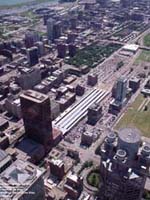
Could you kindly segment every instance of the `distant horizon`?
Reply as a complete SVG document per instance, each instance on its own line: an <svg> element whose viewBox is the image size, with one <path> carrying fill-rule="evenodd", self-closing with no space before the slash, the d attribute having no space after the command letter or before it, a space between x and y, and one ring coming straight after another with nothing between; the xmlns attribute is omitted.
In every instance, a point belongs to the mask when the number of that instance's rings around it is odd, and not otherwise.
<svg viewBox="0 0 150 200"><path fill-rule="evenodd" d="M19 4L22 3L31 2L34 0L7 0L3 1L5 0L0 0L0 6L6 6Z"/></svg>
<svg viewBox="0 0 150 200"><path fill-rule="evenodd" d="M0 6L9 6L19 4L31 2L35 1L33 0L7 0L3 1L5 0L0 0ZM119 2L121 0L111 0L115 2Z"/></svg>

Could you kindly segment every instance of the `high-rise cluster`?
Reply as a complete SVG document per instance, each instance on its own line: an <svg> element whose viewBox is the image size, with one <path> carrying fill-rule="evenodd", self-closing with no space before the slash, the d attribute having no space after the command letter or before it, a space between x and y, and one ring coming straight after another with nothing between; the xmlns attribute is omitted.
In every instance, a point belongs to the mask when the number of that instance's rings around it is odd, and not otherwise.
<svg viewBox="0 0 150 200"><path fill-rule="evenodd" d="M124 128L119 131L118 135L112 132L108 134L103 143L101 147L101 160L100 171L102 178L102 184L100 190L100 200L141 200L144 189L145 183L148 175L150 164L150 144L148 143L142 142L139 130L132 128Z"/></svg>

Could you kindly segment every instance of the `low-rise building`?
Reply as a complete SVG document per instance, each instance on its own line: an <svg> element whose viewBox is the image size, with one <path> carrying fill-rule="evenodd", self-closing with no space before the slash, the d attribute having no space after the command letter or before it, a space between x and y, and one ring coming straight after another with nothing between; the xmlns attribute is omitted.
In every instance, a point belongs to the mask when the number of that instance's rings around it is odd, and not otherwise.
<svg viewBox="0 0 150 200"><path fill-rule="evenodd" d="M0 117L0 131L2 131L6 129L9 125L8 119L7 121L5 118Z"/></svg>
<svg viewBox="0 0 150 200"><path fill-rule="evenodd" d="M5 101L5 106L6 110L14 116L18 118L19 120L22 116L21 111L21 107L20 100L17 96L10 94L9 94Z"/></svg>
<svg viewBox="0 0 150 200"><path fill-rule="evenodd" d="M0 173L2 173L6 168L7 170L7 168L11 163L12 161L10 156L4 151L0 149Z"/></svg>
<svg viewBox="0 0 150 200"><path fill-rule="evenodd" d="M93 104L93 106L92 104L88 110L88 114L87 112L88 119L87 123L91 125L95 125L97 121L101 118L103 113L102 112L102 106L97 104Z"/></svg>
<svg viewBox="0 0 150 200"><path fill-rule="evenodd" d="M7 136L2 132L0 134L0 149L6 150L4 149L8 148L9 144L9 140Z"/></svg>
<svg viewBox="0 0 150 200"><path fill-rule="evenodd" d="M97 84L98 80L98 76L94 74L89 74L88 77L87 84L91 86L95 86Z"/></svg>
<svg viewBox="0 0 150 200"><path fill-rule="evenodd" d="M45 195L44 182L42 176L45 171L40 169L27 161L21 160L17 160L11 164L7 169L1 173L0 186L0 196L2 200L10 199L15 200L15 199L20 200L37 200L37 199L41 200L45 200Z"/></svg>
<svg viewBox="0 0 150 200"><path fill-rule="evenodd" d="M85 87L81 85L77 85L76 88L76 95L81 96L83 95L85 91Z"/></svg>
<svg viewBox="0 0 150 200"><path fill-rule="evenodd" d="M86 131L82 133L81 139L81 143L84 145L90 146L93 142L94 136L93 138L93 133L92 132L88 132Z"/></svg>
<svg viewBox="0 0 150 200"><path fill-rule="evenodd" d="M135 53L138 51L139 47L139 45L133 44L127 44L122 47L123 51L125 51Z"/></svg>
<svg viewBox="0 0 150 200"><path fill-rule="evenodd" d="M39 84L35 86L34 85L34 90L41 93L46 94L47 94L49 90L48 86L45 85L40 83L41 84Z"/></svg>
<svg viewBox="0 0 150 200"><path fill-rule="evenodd" d="M1 66L7 63L8 62L8 58L2 55L0 55L0 66Z"/></svg>
<svg viewBox="0 0 150 200"><path fill-rule="evenodd" d="M74 103L76 99L76 94L74 93L68 92L64 95L58 100L56 101L59 103L60 107L60 111L62 112Z"/></svg>
<svg viewBox="0 0 150 200"><path fill-rule="evenodd" d="M136 78L137 77L132 77L129 81L129 88L131 88L133 93L134 92L135 92L139 89L140 85L140 79Z"/></svg>
<svg viewBox="0 0 150 200"><path fill-rule="evenodd" d="M83 178L76 175L77 174L72 174L71 172L67 175L67 179L66 182L64 186L64 190L68 193L68 197L72 199L78 199L78 197L79 197L83 187Z"/></svg>
<svg viewBox="0 0 150 200"><path fill-rule="evenodd" d="M56 159L50 159L52 160L48 161L50 168L50 173L55 176L59 179L61 180L63 177L65 173L65 168L63 160L58 159L54 160Z"/></svg>

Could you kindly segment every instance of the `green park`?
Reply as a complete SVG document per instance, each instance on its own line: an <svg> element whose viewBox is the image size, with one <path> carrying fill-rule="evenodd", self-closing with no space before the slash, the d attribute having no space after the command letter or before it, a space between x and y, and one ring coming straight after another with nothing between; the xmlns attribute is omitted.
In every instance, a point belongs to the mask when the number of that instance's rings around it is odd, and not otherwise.
<svg viewBox="0 0 150 200"><path fill-rule="evenodd" d="M90 67L93 67L105 60L105 58L109 57L109 56L121 47L121 45L120 44L116 44L110 43L111 44L104 45L92 44L82 49L79 49L75 56L73 58L69 58L66 62L67 63L74 66L78 67L82 65L86 65Z"/></svg>

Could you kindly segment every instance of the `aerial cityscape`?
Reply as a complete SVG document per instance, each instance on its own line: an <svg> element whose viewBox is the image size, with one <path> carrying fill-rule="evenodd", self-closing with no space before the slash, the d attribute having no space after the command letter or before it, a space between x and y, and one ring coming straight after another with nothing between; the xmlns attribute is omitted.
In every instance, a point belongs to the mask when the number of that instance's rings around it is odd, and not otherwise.
<svg viewBox="0 0 150 200"><path fill-rule="evenodd" d="M150 0L0 0L0 200L150 200Z"/></svg>

